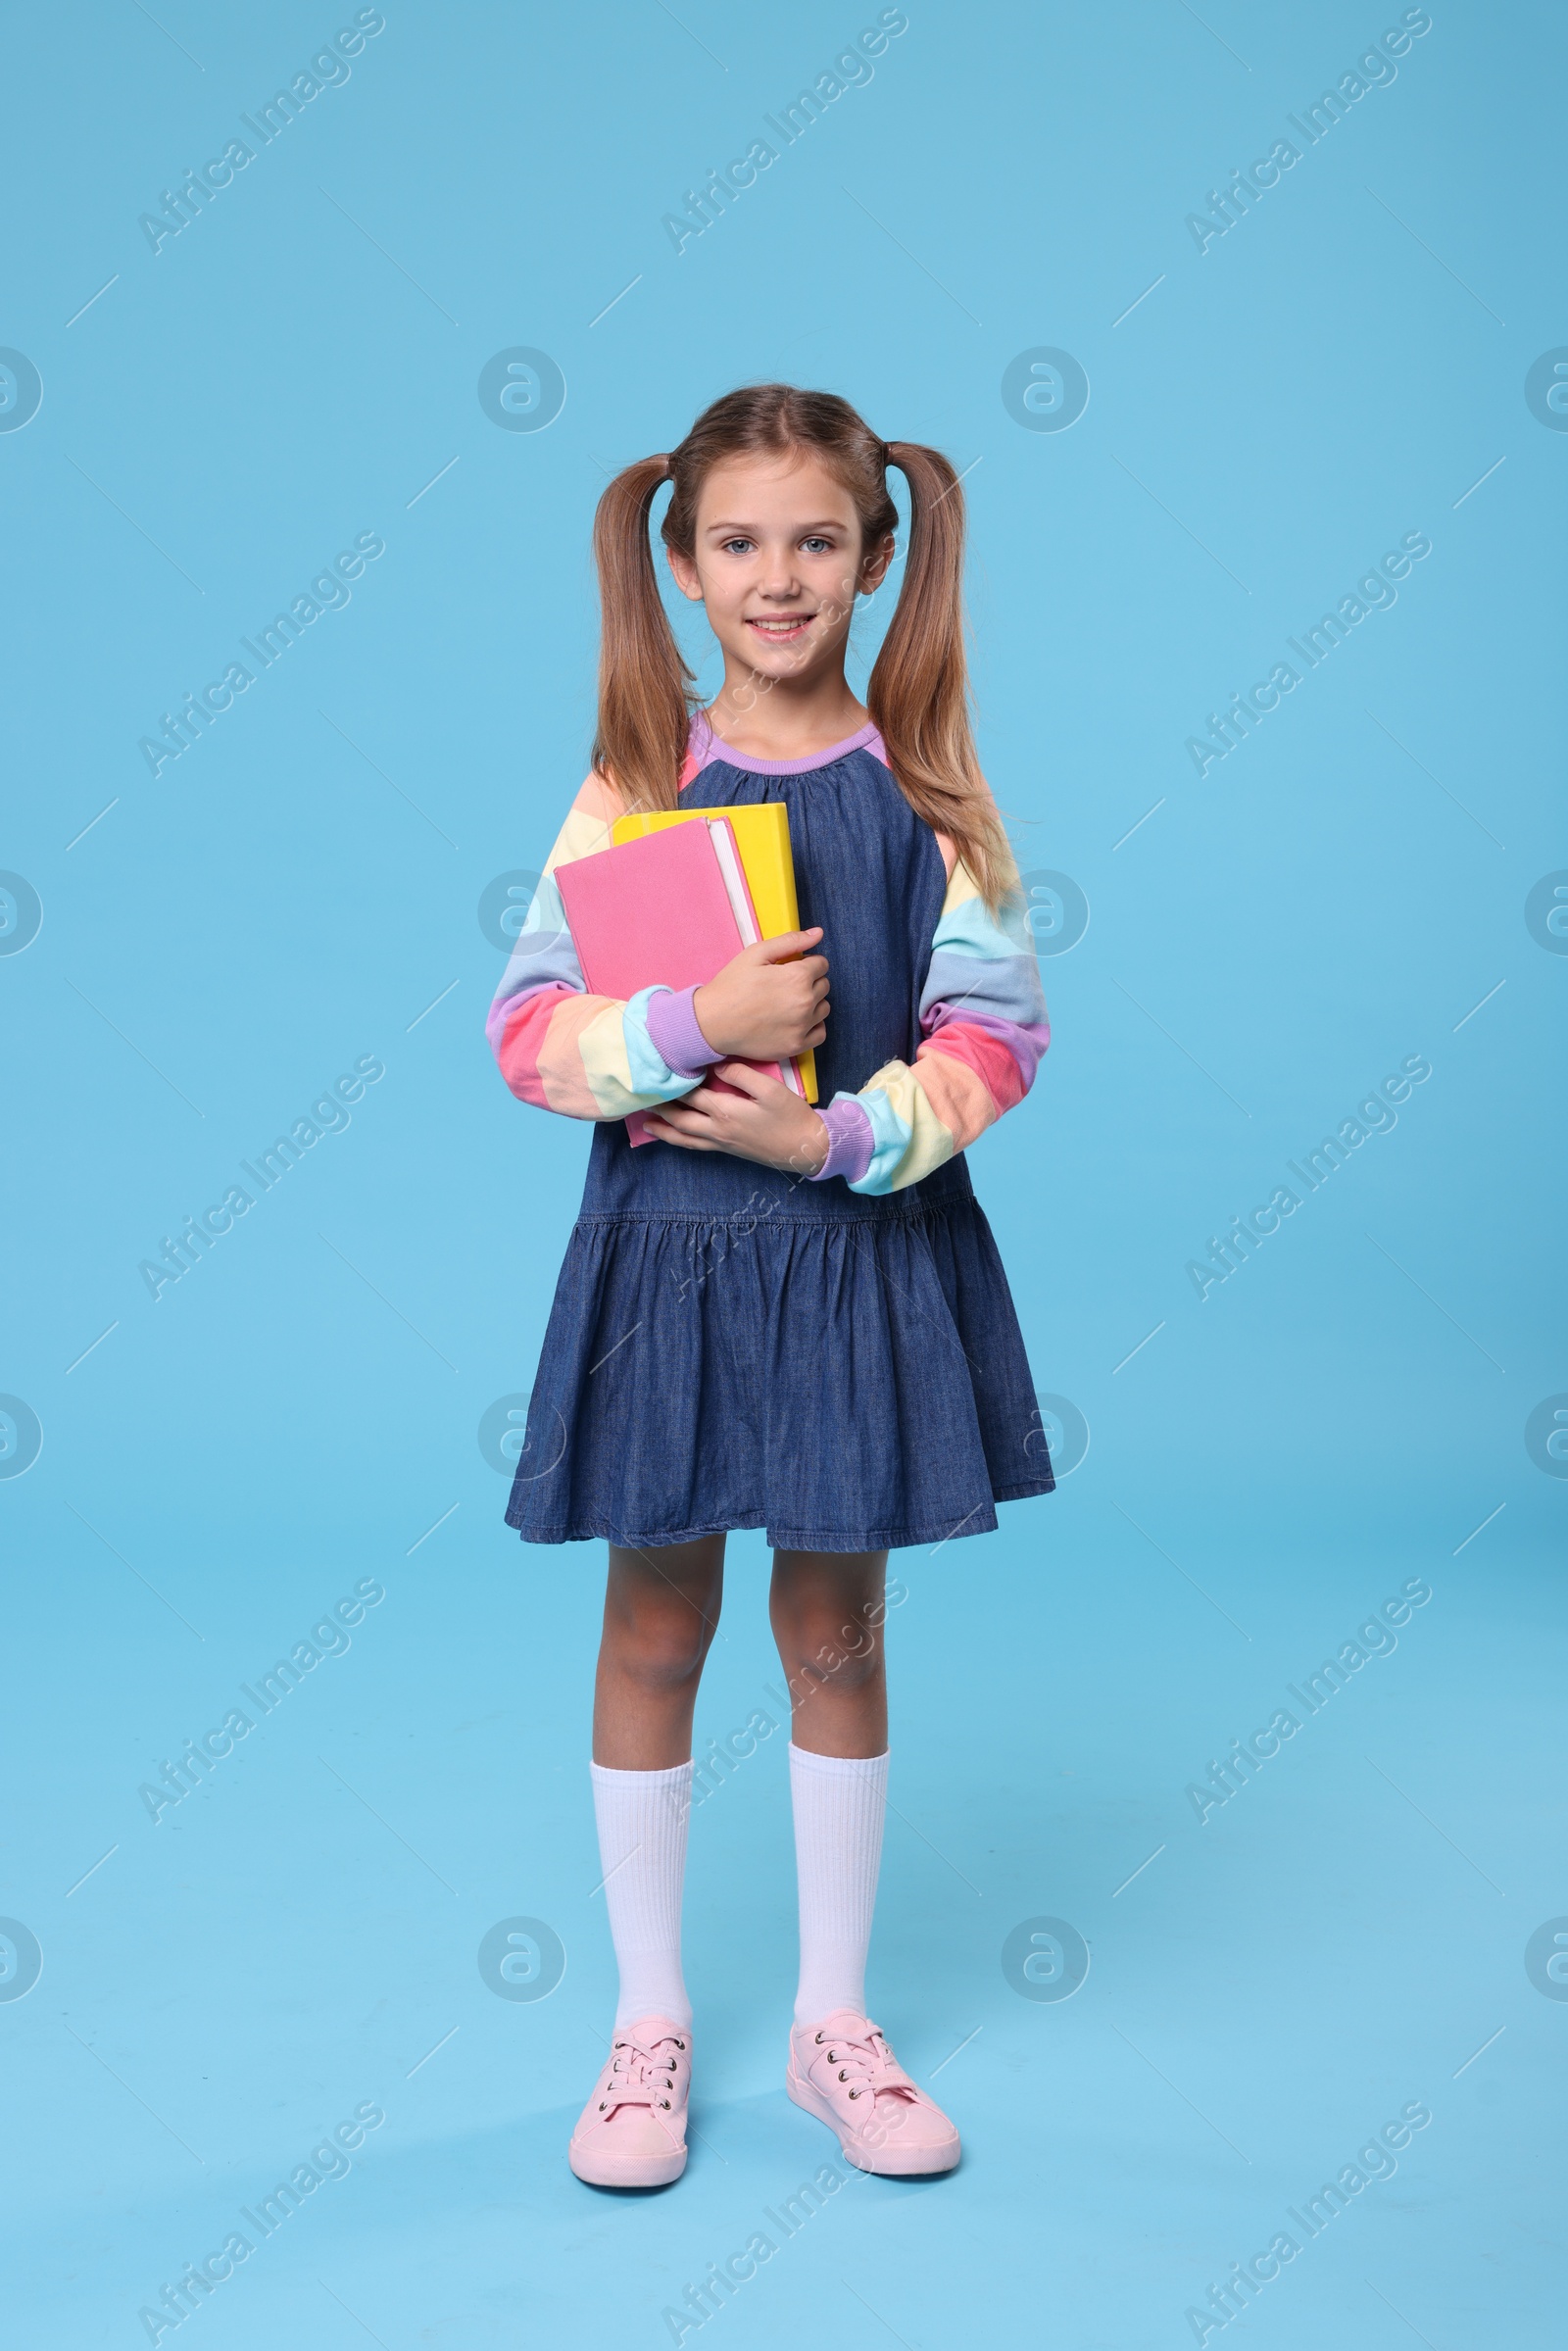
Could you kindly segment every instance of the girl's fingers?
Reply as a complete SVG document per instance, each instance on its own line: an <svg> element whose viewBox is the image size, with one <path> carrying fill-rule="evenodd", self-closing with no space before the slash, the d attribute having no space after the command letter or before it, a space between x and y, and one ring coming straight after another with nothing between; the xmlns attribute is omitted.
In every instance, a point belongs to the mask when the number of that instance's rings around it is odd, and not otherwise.
<svg viewBox="0 0 1568 2351"><path fill-rule="evenodd" d="M760 943L753 952L760 961L770 963L783 961L799 955L815 945L823 936L820 926L782 934Z"/></svg>
<svg viewBox="0 0 1568 2351"><path fill-rule="evenodd" d="M671 1117L667 1112L662 1114L647 1113L648 1123L652 1126L662 1128L674 1133L701 1133L709 1122L688 1114Z"/></svg>
<svg viewBox="0 0 1568 2351"><path fill-rule="evenodd" d="M656 1139L671 1143L683 1148L705 1151L718 1148L715 1144L689 1130L677 1127L670 1121L650 1114L647 1119L648 1128Z"/></svg>
<svg viewBox="0 0 1568 2351"><path fill-rule="evenodd" d="M723 1081L723 1091L710 1082L647 1116L650 1135L686 1151L727 1153L769 1166L788 1167L794 1136L789 1124L779 1133L781 1112L797 1108L791 1090L743 1062L727 1061L715 1067L712 1077ZM819 1023L812 1042L821 1042L826 1030Z"/></svg>
<svg viewBox="0 0 1568 2351"><path fill-rule="evenodd" d="M776 1080L741 1061L728 1061L718 1065L716 1072L724 1081L755 1101L765 1101L770 1090L774 1092L788 1091ZM726 1105L724 1096L718 1096L718 1103L730 1107L740 1107L732 1100Z"/></svg>

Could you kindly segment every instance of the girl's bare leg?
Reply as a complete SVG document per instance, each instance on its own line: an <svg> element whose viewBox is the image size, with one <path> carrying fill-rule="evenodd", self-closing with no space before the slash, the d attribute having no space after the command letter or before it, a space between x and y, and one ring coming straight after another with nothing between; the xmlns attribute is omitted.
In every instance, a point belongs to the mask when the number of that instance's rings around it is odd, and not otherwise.
<svg viewBox="0 0 1568 2351"><path fill-rule="evenodd" d="M592 1756L597 1764L626 1771L663 1771L690 1759L694 1702L703 1667L718 1619L722 1596L724 1535L718 1534L681 1544L641 1550L611 1544L603 1632L596 1680Z"/></svg>
<svg viewBox="0 0 1568 2351"><path fill-rule="evenodd" d="M771 1624L792 1700L792 1739L797 1748L841 1759L880 1757L888 1750L888 1724L883 1627L887 1551L855 1554L776 1550L770 1595Z"/></svg>

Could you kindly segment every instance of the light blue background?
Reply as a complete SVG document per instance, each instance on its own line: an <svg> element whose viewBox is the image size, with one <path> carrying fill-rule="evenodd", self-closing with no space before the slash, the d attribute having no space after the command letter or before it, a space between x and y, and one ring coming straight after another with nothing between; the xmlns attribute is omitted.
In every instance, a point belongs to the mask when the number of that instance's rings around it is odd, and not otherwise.
<svg viewBox="0 0 1568 2351"><path fill-rule="evenodd" d="M1041 1385L1088 1417L1090 1453L1053 1501L1008 1507L998 1535L897 1559L893 1803L871 1983L876 2013L965 2129L965 2167L945 2184L854 2183L702 2333L736 2343L1181 2345L1185 2313L1411 2099L1434 2123L1262 2295L1246 2330L1262 2345L1547 2342L1568 2011L1526 1978L1527 1936L1568 1907L1548 1714L1560 1690L1562 1485L1526 1454L1526 1415L1568 1384L1554 1200L1565 964L1526 930L1526 893L1568 859L1560 811L1562 436L1526 408L1526 368L1568 337L1560 291L1561 17L1457 4L1240 223L1201 254L1183 221L1400 15L1348 5L917 6L875 69L678 257L660 220L816 75L874 8L394 6L352 69L155 257L137 219L300 69L352 9L95 4L7 16L11 241L0 337L42 372L40 412L0 443L9 672L1 861L40 894L43 929L0 967L10 1065L3 1387L39 1416L42 1455L0 1493L6 1539L13 1822L0 1908L39 1937L43 1977L0 2014L11 2091L12 2327L63 2351L145 2341L136 2313L362 2101L387 2124L178 2333L214 2347L668 2342L661 2313L832 2152L781 2092L795 1929L782 1735L694 1820L687 1939L700 2040L694 2161L676 2191L638 2207L579 2188L563 2157L613 1997L584 1770L599 1557L516 1546L475 1431L487 1406L528 1386L588 1139L509 1100L480 1034L501 961L474 910L496 874L539 865L586 763L596 645L588 525L609 470L676 440L711 396L770 375L845 392L884 435L935 442L966 472L979 740L1027 866L1070 873L1093 919L1045 973L1057 1036L1033 1098L973 1152ZM1201 1829L1183 1790L1410 1576L1434 1596L1383 1657ZM387 1597L211 1781L154 1827L135 1791L364 1577ZM1200 1301L1183 1267L1409 1053L1433 1076L1243 1270ZM1183 743L1410 530L1434 551L1244 745L1200 780ZM387 1074L201 1265L153 1303L136 1268L362 1054ZM156 782L136 744L364 530L386 555ZM699 1744L767 1703L760 1539L740 1538ZM1041 1913L1070 1920L1094 1955L1071 2002L1019 1999L999 1965L1008 1931ZM552 1923L568 1968L543 2003L495 1998L474 1963L483 1933L516 1913ZM485 361L515 344L553 355L568 397L546 432L499 431L475 396ZM1092 392L1070 431L1024 431L1002 405L1003 369L1037 345L1072 352Z"/></svg>

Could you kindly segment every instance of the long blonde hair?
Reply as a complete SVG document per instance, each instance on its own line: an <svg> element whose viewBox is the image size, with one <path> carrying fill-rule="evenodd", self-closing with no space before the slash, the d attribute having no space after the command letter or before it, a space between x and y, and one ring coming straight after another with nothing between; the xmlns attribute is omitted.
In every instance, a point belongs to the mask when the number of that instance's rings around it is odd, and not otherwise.
<svg viewBox="0 0 1568 2351"><path fill-rule="evenodd" d="M714 464L737 456L804 450L817 455L853 497L865 551L877 545L898 523L885 476L890 465L906 474L911 507L908 554L897 605L868 682L867 708L886 747L893 774L914 812L951 841L993 908L1016 887L1016 866L998 811L979 768L970 727L962 603L964 507L958 478L945 455L922 444L880 441L850 404L836 395L768 384L735 390L709 406L674 452L639 461L614 477L599 501L593 533L603 613L595 761L631 806L673 808L694 699L692 674L682 659L660 597L648 522L655 495L667 479L673 492L661 528L665 547L693 558L698 500L704 480Z"/></svg>

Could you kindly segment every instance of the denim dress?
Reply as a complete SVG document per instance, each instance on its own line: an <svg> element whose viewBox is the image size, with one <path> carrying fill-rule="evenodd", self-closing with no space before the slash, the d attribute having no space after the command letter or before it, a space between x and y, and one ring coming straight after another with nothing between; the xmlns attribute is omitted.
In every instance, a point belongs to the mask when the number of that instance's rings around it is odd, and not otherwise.
<svg viewBox="0 0 1568 2351"><path fill-rule="evenodd" d="M529 1543L599 1539L633 1547L674 1543L721 1530L764 1528L772 1545L846 1553L937 1543L996 1527L995 1502L1050 1493L1054 1480L1013 1299L961 1152L907 1189L868 1198L838 1177L808 1181L724 1154L651 1143L632 1149L623 1120L596 1124L584 1192L548 1322L506 1521ZM681 795L682 808L786 804L803 928L821 925L831 986L826 1042L814 1052L820 1102L859 1089L892 1058L913 1062L921 1038L918 1009L948 878L938 840L871 751L858 745L817 764L710 761Z"/></svg>

